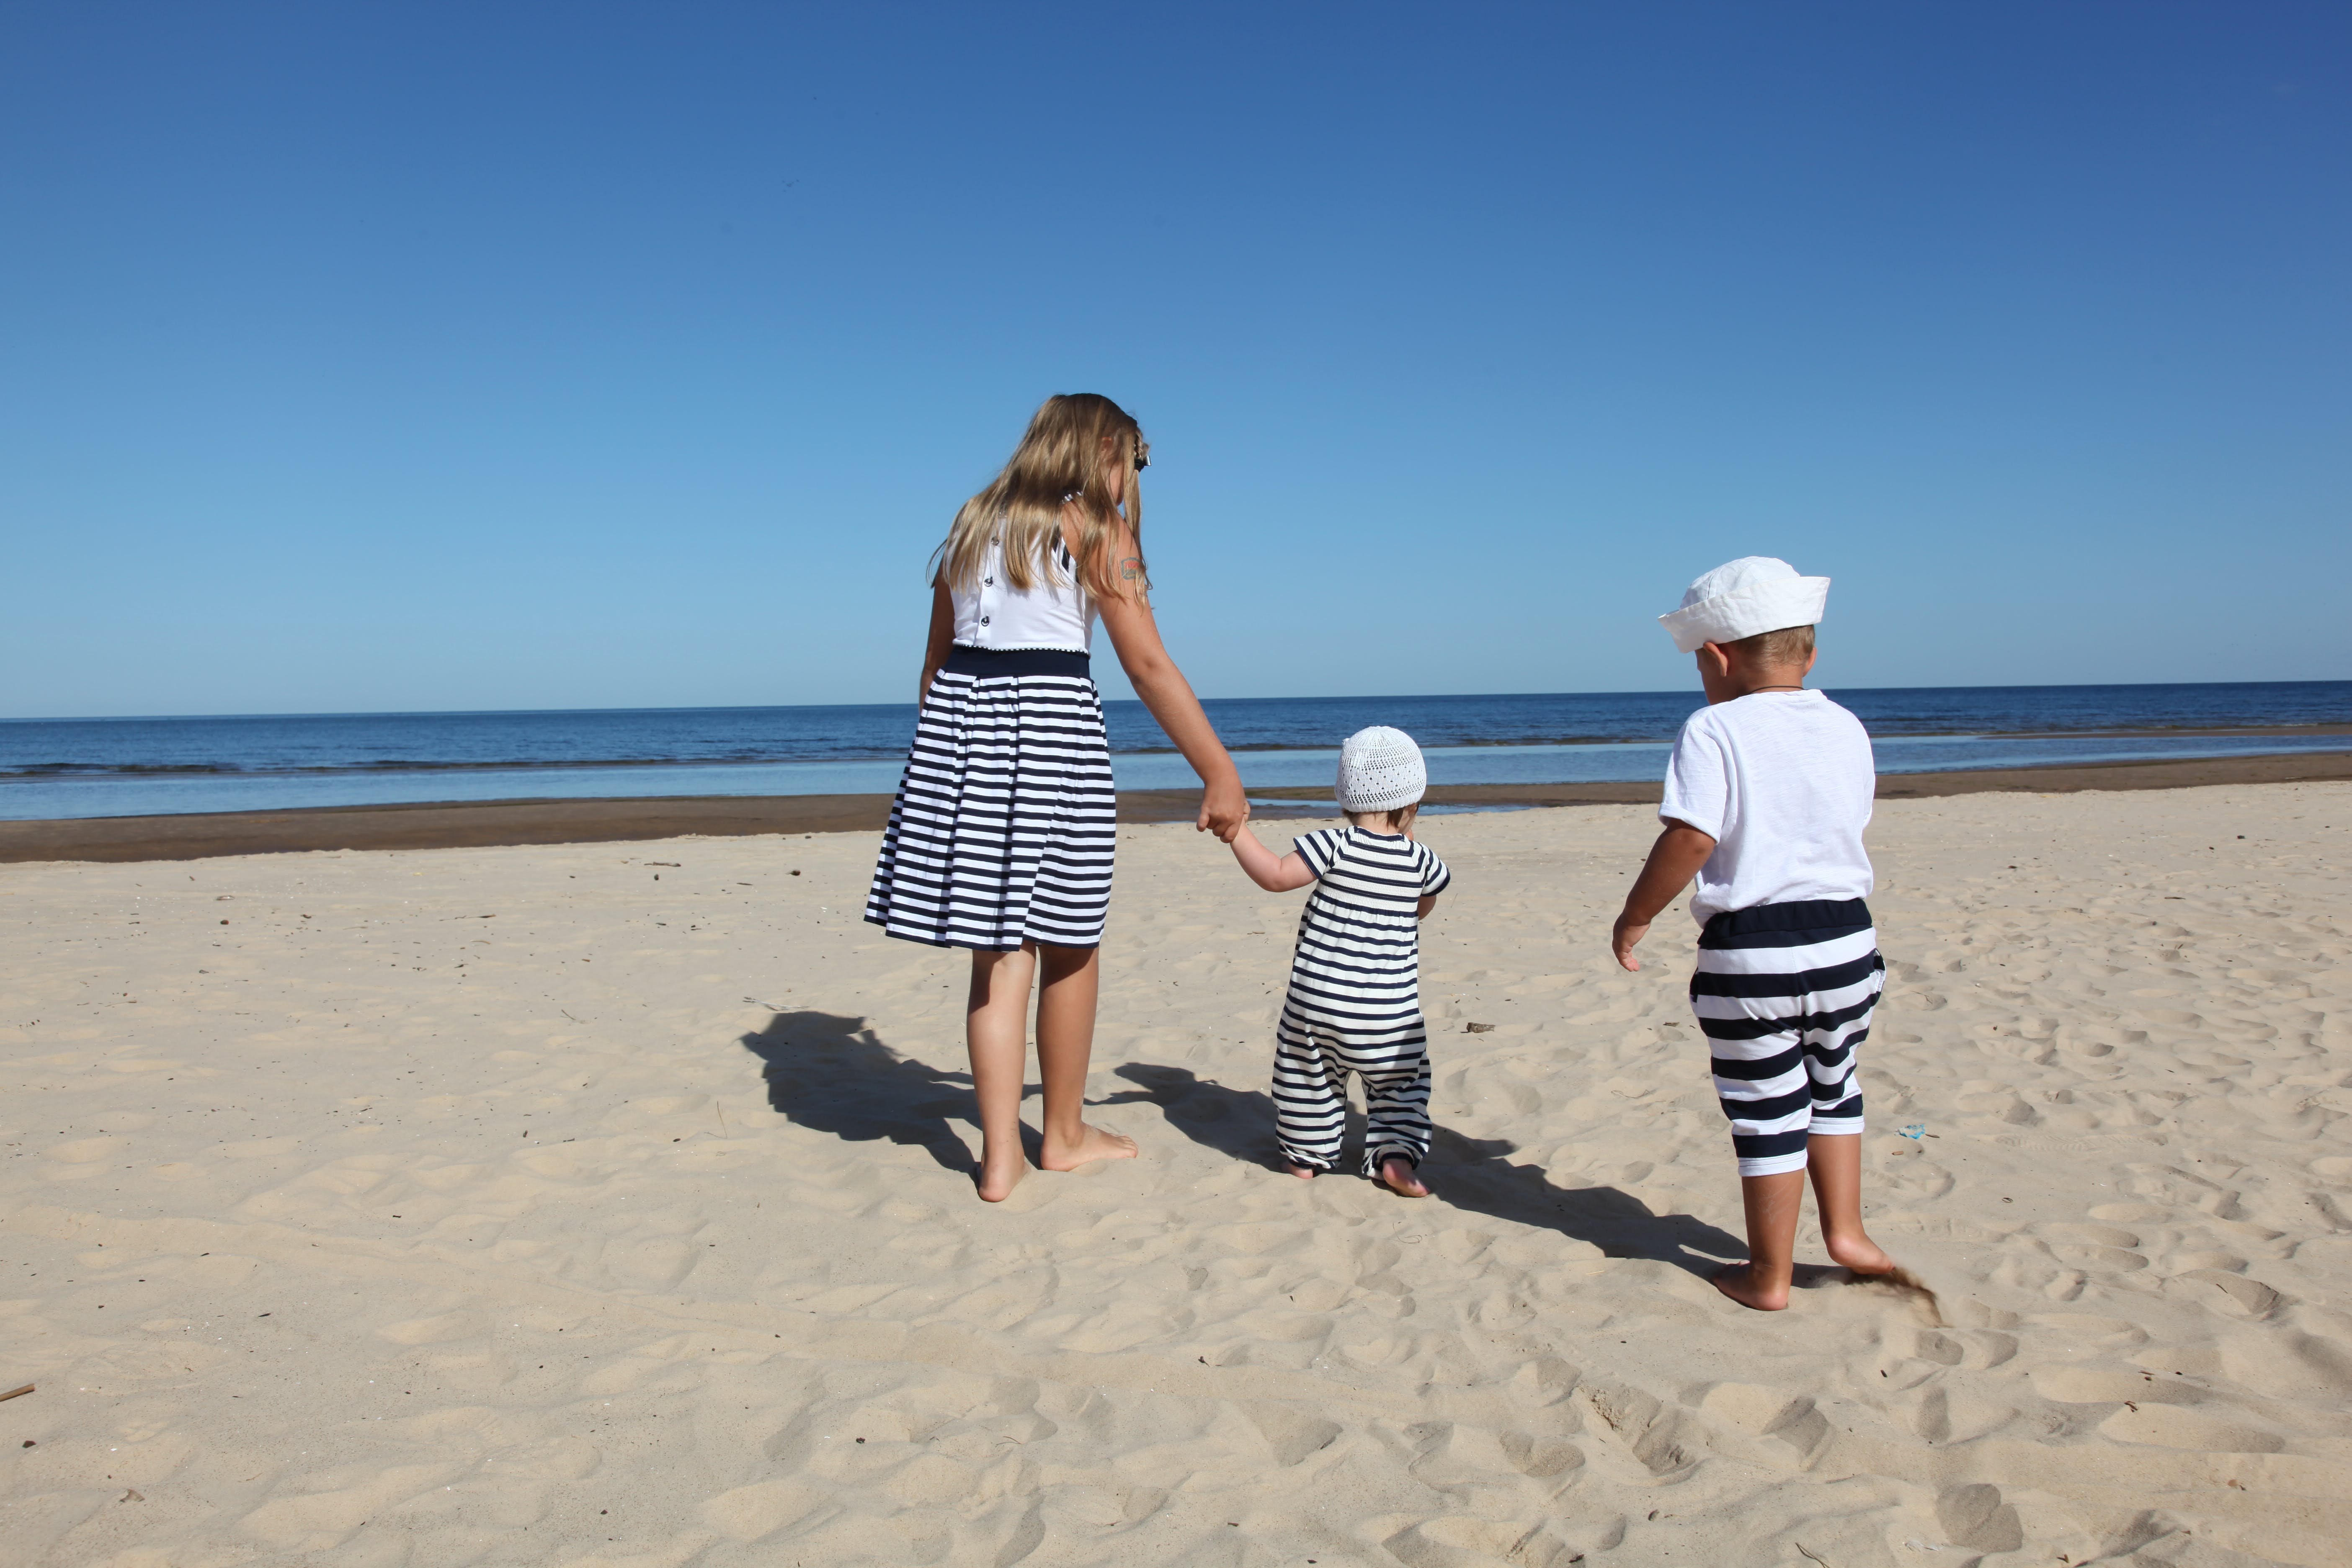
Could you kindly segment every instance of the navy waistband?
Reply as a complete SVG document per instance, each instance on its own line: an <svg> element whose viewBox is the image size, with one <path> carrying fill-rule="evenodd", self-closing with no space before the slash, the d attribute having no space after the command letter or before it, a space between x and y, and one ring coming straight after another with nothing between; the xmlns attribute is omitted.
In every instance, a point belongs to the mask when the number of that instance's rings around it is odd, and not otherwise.
<svg viewBox="0 0 2352 1568"><path fill-rule="evenodd" d="M1090 679L1090 654L1055 649L985 649L953 644L943 668L948 672L983 678L1041 675Z"/></svg>
<svg viewBox="0 0 2352 1568"><path fill-rule="evenodd" d="M1702 947L1724 945L1732 940L1769 932L1819 932L1849 931L1868 928L1874 922L1864 900L1801 900L1760 905L1717 913L1703 925L1700 942Z"/></svg>

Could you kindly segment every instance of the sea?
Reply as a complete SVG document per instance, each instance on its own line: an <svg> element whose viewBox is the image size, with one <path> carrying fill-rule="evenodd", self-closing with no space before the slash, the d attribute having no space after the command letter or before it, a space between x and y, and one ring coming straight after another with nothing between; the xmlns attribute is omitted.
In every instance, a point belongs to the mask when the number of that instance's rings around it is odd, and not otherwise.
<svg viewBox="0 0 2352 1568"><path fill-rule="evenodd" d="M46 819L479 800L882 793L894 790L916 721L913 704L849 706L0 720L0 819ZM2291 733L2295 728L2352 726L2352 681L1829 689L1868 727L1882 773L2352 750L2352 733ZM1406 730L1424 747L1433 783L1448 784L1626 782L1661 778L1674 734L1703 700L1694 691L1210 700L1203 705L1252 789L1329 785L1343 737L1376 722ZM1193 775L1139 702L1110 701L1106 714L1118 785L1136 790L1191 786Z"/></svg>

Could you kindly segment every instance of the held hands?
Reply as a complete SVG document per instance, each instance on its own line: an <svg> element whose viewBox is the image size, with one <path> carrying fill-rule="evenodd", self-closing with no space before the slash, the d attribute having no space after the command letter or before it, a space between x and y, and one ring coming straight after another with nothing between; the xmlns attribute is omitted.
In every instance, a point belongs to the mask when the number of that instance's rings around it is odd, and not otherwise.
<svg viewBox="0 0 2352 1568"><path fill-rule="evenodd" d="M1631 910L1627 910L1619 915L1612 927L1612 948L1616 960L1622 968L1630 972L1638 972L1642 967L1633 950L1649 931L1652 922L1648 920L1634 920Z"/></svg>
<svg viewBox="0 0 2352 1568"><path fill-rule="evenodd" d="M1205 785L1195 831L1212 831L1222 843L1232 844L1250 816L1250 806L1237 775L1229 774Z"/></svg>

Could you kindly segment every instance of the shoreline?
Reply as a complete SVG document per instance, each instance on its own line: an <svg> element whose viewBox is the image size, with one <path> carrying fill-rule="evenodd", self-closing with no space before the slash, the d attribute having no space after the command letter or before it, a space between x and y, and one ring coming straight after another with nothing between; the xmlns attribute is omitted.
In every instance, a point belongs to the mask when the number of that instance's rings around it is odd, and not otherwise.
<svg viewBox="0 0 2352 1568"><path fill-rule="evenodd" d="M692 836L720 837L879 831L887 823L891 797L886 795L623 797L286 808L268 811L0 821L0 864L64 861L100 862L176 861L254 854L638 842ZM2064 794L2091 790L2150 790L2207 785L2352 780L2352 751L2263 756L2112 763L1881 775L1879 799L1912 799L1995 792ZM1658 782L1604 784L1447 785L1432 787L1425 799L1432 805L1512 807L1655 804L1663 788ZM1122 792L1117 816L1122 824L1189 821L1197 808L1196 790ZM1282 787L1251 791L1258 800L1324 800L1328 790Z"/></svg>

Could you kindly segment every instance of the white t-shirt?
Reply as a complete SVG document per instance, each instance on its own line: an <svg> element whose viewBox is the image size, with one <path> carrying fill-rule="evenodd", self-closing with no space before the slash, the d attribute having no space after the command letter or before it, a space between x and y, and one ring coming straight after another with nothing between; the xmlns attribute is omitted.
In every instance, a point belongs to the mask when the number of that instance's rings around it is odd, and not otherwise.
<svg viewBox="0 0 2352 1568"><path fill-rule="evenodd" d="M1874 875L1862 838L1872 814L1875 777L1869 735L1855 716L1818 691L1759 692L1700 710L1686 721L1669 762L1660 816L1687 824L1717 838L1717 847L1698 873L1690 912L1702 923L1717 912L1780 902L1865 898L1874 889Z"/></svg>

